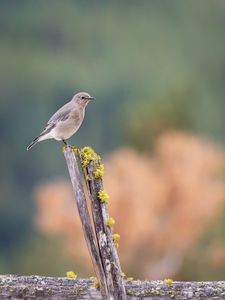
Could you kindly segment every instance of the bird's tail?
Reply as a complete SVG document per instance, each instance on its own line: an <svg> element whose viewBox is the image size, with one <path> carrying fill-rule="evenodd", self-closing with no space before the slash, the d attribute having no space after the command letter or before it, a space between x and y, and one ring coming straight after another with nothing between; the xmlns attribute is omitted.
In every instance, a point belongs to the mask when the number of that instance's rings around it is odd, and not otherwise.
<svg viewBox="0 0 225 300"><path fill-rule="evenodd" d="M33 146L39 142L41 136L36 137L33 141L32 141L30 145L28 145L27 150L30 150Z"/></svg>

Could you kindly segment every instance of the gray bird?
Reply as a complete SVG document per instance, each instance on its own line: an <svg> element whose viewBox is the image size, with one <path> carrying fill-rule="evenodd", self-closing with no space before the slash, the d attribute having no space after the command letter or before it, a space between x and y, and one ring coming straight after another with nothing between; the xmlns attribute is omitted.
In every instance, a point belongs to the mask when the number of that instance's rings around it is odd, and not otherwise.
<svg viewBox="0 0 225 300"><path fill-rule="evenodd" d="M74 134L75 134L80 127L84 118L85 113L85 109L87 105L90 101L95 99L85 92L81 92L74 95L71 101L67 103L58 110L49 120L44 130L40 134L39 136L35 138L32 142L27 148L27 150L31 149L35 144L39 142L48 139L62 140L65 145L67 145L66 139L70 138Z"/></svg>

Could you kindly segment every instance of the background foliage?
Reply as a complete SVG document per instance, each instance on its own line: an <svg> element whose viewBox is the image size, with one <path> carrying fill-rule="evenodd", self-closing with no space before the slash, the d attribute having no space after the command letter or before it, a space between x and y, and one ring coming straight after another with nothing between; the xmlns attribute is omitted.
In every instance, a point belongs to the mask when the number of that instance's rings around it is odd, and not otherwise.
<svg viewBox="0 0 225 300"><path fill-rule="evenodd" d="M225 39L224 35L225 15L225 4L223 0L157 1L87 1L34 0L6 1L0 0L0 128L1 134L0 179L0 273L34 273L54 275L61 275L74 266L82 274L86 274L85 268L79 261L62 254L60 239L42 235L36 228L34 220L37 214L37 210L33 195L36 186L47 181L68 178L60 144L53 141L44 142L28 153L25 149L30 140L37 135L51 115L60 106L70 99L75 92L83 90L88 91L96 97L96 102L89 105L84 124L71 142L77 146L91 145L98 153L107 154L125 145L147 156L154 150L156 138L168 130L190 131L197 136L203 135L208 136L217 143L224 144L225 112L224 92L225 66ZM224 225L221 206L220 211L222 216L214 215L215 224L205 228L195 244L182 261L181 265L176 273L179 278L204 279L205 275L213 279L221 279L225 276L224 261ZM215 270L210 272L211 255L201 260L206 245L210 245L216 242L217 248L214 252ZM193 204L193 211L198 201L198 197ZM139 269L137 275L144 276Z"/></svg>

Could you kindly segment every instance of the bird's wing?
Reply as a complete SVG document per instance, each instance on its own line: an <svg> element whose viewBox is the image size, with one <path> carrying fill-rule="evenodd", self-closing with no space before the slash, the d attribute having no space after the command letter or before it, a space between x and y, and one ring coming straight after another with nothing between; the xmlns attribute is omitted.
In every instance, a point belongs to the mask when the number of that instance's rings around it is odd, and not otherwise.
<svg viewBox="0 0 225 300"><path fill-rule="evenodd" d="M41 133L40 136L44 135L50 132L56 125L59 121L66 121L69 117L72 110L72 106L70 102L68 102L63 106L51 117L47 123L46 127L44 129Z"/></svg>
<svg viewBox="0 0 225 300"><path fill-rule="evenodd" d="M73 107L72 106L71 102L69 102L67 103L58 110L49 120L47 124L47 125L54 124L60 121L64 121L68 119L72 110Z"/></svg>

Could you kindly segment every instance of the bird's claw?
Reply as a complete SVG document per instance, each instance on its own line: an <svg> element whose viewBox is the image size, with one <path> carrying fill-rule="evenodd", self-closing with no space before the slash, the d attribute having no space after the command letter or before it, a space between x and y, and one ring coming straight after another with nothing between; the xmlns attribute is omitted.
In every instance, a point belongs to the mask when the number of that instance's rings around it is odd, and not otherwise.
<svg viewBox="0 0 225 300"><path fill-rule="evenodd" d="M76 147L71 145L67 143L65 144L67 145L63 146L63 154L66 150L68 146L76 155L78 148L76 148Z"/></svg>

